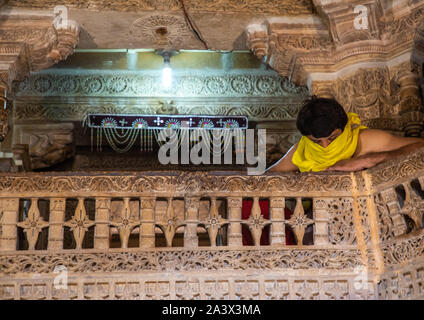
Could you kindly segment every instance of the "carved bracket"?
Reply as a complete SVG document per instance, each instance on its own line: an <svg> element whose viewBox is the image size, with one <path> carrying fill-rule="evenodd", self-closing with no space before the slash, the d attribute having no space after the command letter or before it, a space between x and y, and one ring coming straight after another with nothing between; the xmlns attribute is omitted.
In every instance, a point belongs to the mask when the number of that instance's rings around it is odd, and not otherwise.
<svg viewBox="0 0 424 320"><path fill-rule="evenodd" d="M18 18L14 17L7 19L0 17L0 62L2 66L0 73L0 100L6 107L7 99L7 95L12 96L11 85L13 81L21 81L29 75L30 71L36 71L45 69L60 61L65 59L71 54L78 43L79 37L79 26L75 21L69 20L63 25L54 24L52 20L52 16L47 16L36 20L29 18L19 16ZM3 141L7 134L9 129L8 125L7 108L0 107L0 141Z"/></svg>

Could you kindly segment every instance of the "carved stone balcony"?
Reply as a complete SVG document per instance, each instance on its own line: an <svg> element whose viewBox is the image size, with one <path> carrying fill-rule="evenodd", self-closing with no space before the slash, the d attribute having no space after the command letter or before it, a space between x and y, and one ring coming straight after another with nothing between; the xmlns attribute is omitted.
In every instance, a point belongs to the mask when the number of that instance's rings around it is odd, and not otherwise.
<svg viewBox="0 0 424 320"><path fill-rule="evenodd" d="M0 299L415 299L424 297L424 149L401 159L394 159L366 171L348 174L306 173L287 174L271 173L261 176L249 176L239 173L207 172L93 173L76 172L1 174L0 182ZM251 206L249 218L244 215L248 201ZM252 242L246 245L245 233L251 234ZM287 245L290 233L297 244Z"/></svg>

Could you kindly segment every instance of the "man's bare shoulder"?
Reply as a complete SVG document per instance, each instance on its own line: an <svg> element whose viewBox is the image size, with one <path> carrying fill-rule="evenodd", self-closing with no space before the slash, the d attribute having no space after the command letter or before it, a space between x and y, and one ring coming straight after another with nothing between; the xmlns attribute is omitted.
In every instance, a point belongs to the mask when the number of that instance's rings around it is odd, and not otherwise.
<svg viewBox="0 0 424 320"><path fill-rule="evenodd" d="M363 129L359 131L359 137L364 139L380 137L385 137L392 136L391 134L383 130L376 129L372 129L366 128L368 129Z"/></svg>
<svg viewBox="0 0 424 320"><path fill-rule="evenodd" d="M394 135L389 132L383 130L375 129L362 129L359 133L359 138L356 156L360 156L368 153L375 152L381 152L394 150L409 144L423 140L418 138L410 138L402 137Z"/></svg>
<svg viewBox="0 0 424 320"><path fill-rule="evenodd" d="M298 145L298 143L294 144L281 159L268 170L271 172L281 172L296 171L298 170L297 166L292 163L292 161L293 155L297 149Z"/></svg>

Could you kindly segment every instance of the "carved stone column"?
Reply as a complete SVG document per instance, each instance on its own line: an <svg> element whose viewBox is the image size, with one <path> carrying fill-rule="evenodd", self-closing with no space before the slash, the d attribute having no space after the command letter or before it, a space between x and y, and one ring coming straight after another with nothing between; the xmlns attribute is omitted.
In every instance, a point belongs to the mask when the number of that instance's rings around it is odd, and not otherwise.
<svg viewBox="0 0 424 320"><path fill-rule="evenodd" d="M95 215L95 222L96 220L94 239L94 249L109 249L109 224L110 220L111 198L96 198Z"/></svg>
<svg viewBox="0 0 424 320"><path fill-rule="evenodd" d="M17 248L17 226L18 218L19 202L19 198L10 198L8 199L2 199L2 217L0 221L0 224L2 228L2 233L0 239L0 251L15 251Z"/></svg>
<svg viewBox="0 0 424 320"><path fill-rule="evenodd" d="M242 197L228 197L228 218L229 222L228 241L228 246L242 246L242 234L241 230L242 208Z"/></svg>
<svg viewBox="0 0 424 320"><path fill-rule="evenodd" d="M185 200L186 215L185 220L186 225L184 231L184 247L189 248L194 248L198 247L197 227L199 220L199 210L200 198L196 197L190 198L192 197L186 197Z"/></svg>
<svg viewBox="0 0 424 320"><path fill-rule="evenodd" d="M324 199L314 198L313 200L314 222L315 220L314 229L314 245L329 245L329 236L328 225L329 221L327 203Z"/></svg>
<svg viewBox="0 0 424 320"><path fill-rule="evenodd" d="M140 248L155 248L155 203L156 201L154 197L140 197L140 210L141 210L140 214L141 220L140 233Z"/></svg>
<svg viewBox="0 0 424 320"><path fill-rule="evenodd" d="M284 213L285 207L285 197L270 197L270 218L272 222L271 226L271 230L270 241L271 245L286 245L285 224L285 217Z"/></svg>
<svg viewBox="0 0 424 320"><path fill-rule="evenodd" d="M401 116L401 121L403 130L407 136L420 136L424 128L424 114L422 111L422 102L420 96L417 76L413 73L409 71L404 71L399 75L400 91L401 100L400 105L399 115Z"/></svg>
<svg viewBox="0 0 424 320"><path fill-rule="evenodd" d="M64 198L51 198L50 201L50 206L49 229L48 250L59 250L63 249L64 232L63 225L65 217L65 213L66 199Z"/></svg>

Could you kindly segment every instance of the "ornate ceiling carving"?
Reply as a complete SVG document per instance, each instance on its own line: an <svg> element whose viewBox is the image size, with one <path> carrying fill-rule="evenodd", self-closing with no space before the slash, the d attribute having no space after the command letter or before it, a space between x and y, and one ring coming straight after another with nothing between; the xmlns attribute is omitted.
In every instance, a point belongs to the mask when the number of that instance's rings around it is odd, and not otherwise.
<svg viewBox="0 0 424 320"><path fill-rule="evenodd" d="M247 43L249 47L259 58L263 58L272 67L281 74L289 77L295 84L306 84L312 73L334 73L350 65L370 61L388 61L408 51L415 54L414 59L422 61L424 57L419 58L415 55L422 53L423 42L424 1L404 1L394 10L389 11L380 0L374 1L369 0L341 1L315 1L320 18L300 19L266 18L260 23L251 25L246 29ZM368 26L364 29L355 29L355 23L359 13L354 13L357 4L367 8ZM402 4L403 10L399 9Z"/></svg>
<svg viewBox="0 0 424 320"><path fill-rule="evenodd" d="M86 72L78 74L52 70L48 72L37 73L20 83L15 93L16 97L29 96L71 96L134 97L217 97L293 97L307 94L307 88L294 86L288 80L275 74L254 72L229 74L225 73L193 75L174 74L173 86L169 89L161 88L161 74L157 72L126 72L122 71L116 72Z"/></svg>
<svg viewBox="0 0 424 320"><path fill-rule="evenodd" d="M135 41L141 38L145 41L146 40L154 44L155 47L167 47L177 49L184 43L185 39L190 38L195 38L192 32L189 28L183 16L175 15L170 15L156 14L150 16L137 19L131 24L129 33L127 36L130 40Z"/></svg>
<svg viewBox="0 0 424 320"><path fill-rule="evenodd" d="M324 97L335 97L348 111L357 112L367 126L396 131L400 128L409 136L420 136L423 131L422 97L419 92L419 79L423 79L422 71L424 64L424 1L420 0L411 1L403 0L397 2L378 0L331 1L323 0L314 1L319 17L301 18L265 18L259 23L249 25L246 30L247 44L251 51L280 74L287 77L296 85L308 85L312 94Z"/></svg>

